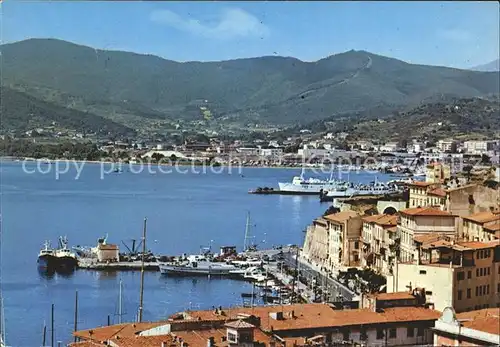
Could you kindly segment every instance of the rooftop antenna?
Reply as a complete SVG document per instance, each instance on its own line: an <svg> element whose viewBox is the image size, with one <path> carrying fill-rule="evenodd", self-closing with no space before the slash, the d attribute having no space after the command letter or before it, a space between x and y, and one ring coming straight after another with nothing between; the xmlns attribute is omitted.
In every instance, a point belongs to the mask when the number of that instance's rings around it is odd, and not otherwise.
<svg viewBox="0 0 500 347"><path fill-rule="evenodd" d="M142 246L141 267L141 275L140 296L140 302L138 314L138 322L142 322L143 316L143 310L144 288L144 266L146 247L146 234L147 222L147 218L144 218L143 232L142 241Z"/></svg>

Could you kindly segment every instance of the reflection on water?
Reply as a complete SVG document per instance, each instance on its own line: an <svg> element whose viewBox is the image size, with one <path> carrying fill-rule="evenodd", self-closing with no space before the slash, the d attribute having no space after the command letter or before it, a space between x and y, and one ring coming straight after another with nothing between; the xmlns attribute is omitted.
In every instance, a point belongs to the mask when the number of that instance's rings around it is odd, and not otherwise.
<svg viewBox="0 0 500 347"><path fill-rule="evenodd" d="M52 280L55 276L55 271L54 269L40 268L39 266L38 271L39 275L41 279L50 280Z"/></svg>
<svg viewBox="0 0 500 347"><path fill-rule="evenodd" d="M38 267L38 273L40 277L41 278L45 280L52 280L57 277L58 278L63 278L67 279L72 277L74 275L75 271L74 269L62 269L44 268Z"/></svg>

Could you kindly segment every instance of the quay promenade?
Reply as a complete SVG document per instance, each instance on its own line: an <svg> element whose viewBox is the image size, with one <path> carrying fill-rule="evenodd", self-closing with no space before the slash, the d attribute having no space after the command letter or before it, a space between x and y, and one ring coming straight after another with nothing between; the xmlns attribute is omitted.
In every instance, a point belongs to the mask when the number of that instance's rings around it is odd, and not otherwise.
<svg viewBox="0 0 500 347"><path fill-rule="evenodd" d="M296 264L299 273L299 277L305 277L310 286L313 287L312 283L323 292L321 301L335 302L350 301L355 300L358 294L327 274L318 267L312 264L307 263L306 261L299 256L297 261L297 256L296 252L289 250L288 252L284 252L284 263L290 268L295 268Z"/></svg>

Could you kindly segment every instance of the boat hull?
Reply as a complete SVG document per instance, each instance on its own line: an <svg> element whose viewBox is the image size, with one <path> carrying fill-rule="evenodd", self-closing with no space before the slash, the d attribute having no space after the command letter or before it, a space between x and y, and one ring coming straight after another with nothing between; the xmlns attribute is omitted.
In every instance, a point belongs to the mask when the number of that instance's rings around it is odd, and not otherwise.
<svg viewBox="0 0 500 347"><path fill-rule="evenodd" d="M37 260L37 264L40 269L55 269L57 266L57 258L51 255L41 255L43 256L39 256Z"/></svg>
<svg viewBox="0 0 500 347"><path fill-rule="evenodd" d="M309 195L319 195L323 191L333 190L336 189L335 184L310 184L304 183L306 184L298 184L278 182L279 192L283 193L287 192L289 193Z"/></svg>
<svg viewBox="0 0 500 347"><path fill-rule="evenodd" d="M43 255L38 257L37 264L40 269L46 270L50 270L69 271L74 270L78 265L77 259L70 257L58 257L50 255Z"/></svg>
<svg viewBox="0 0 500 347"><path fill-rule="evenodd" d="M160 265L160 272L162 275L177 276L226 276L233 275L232 271L236 269L233 268L214 267L206 268L195 268L183 266L167 265Z"/></svg>
<svg viewBox="0 0 500 347"><path fill-rule="evenodd" d="M72 257L68 257L64 256L66 257L58 257L57 260L57 268L61 270L71 270L75 269L78 265L78 261L76 258Z"/></svg>

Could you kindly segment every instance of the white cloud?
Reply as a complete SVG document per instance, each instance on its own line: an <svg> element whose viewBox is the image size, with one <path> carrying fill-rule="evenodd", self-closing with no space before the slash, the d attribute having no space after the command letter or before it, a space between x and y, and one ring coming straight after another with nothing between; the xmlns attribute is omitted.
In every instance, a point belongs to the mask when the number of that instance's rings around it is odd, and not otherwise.
<svg viewBox="0 0 500 347"><path fill-rule="evenodd" d="M439 38L448 40L453 41L462 42L469 41L473 39L473 35L468 31L462 29L456 28L452 29L447 29L439 30L438 32L438 36Z"/></svg>
<svg viewBox="0 0 500 347"><path fill-rule="evenodd" d="M228 39L242 37L263 37L269 35L269 28L261 22L256 17L249 13L238 8L231 9L225 9L218 20L214 24L203 23L199 20L192 18L185 18L170 10L158 10L151 13L150 18L153 22L160 24L167 25L176 29L200 36L209 38L222 39Z"/></svg>

